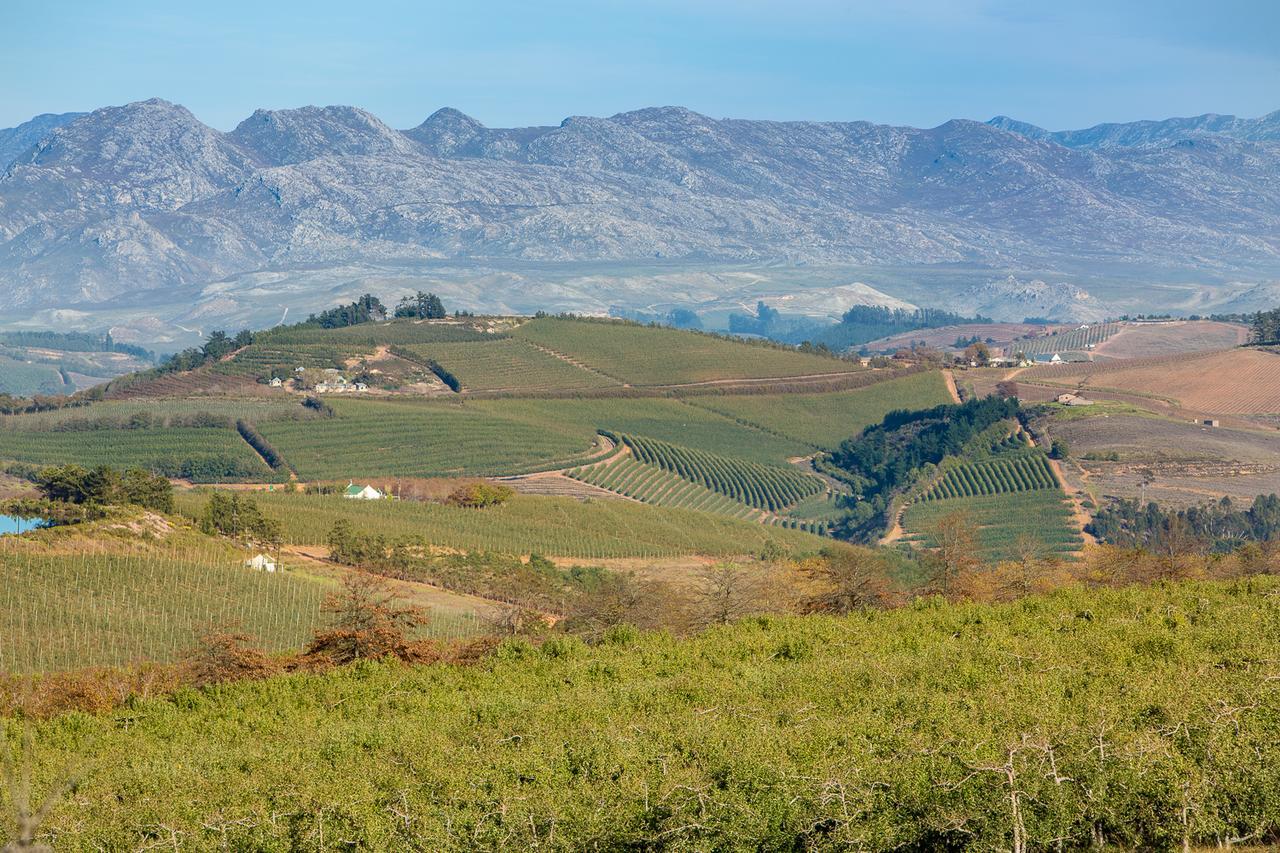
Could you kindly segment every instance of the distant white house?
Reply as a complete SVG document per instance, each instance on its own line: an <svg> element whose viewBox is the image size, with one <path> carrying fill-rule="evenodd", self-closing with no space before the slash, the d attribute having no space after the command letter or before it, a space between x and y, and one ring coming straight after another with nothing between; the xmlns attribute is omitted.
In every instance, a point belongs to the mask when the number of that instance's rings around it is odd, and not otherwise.
<svg viewBox="0 0 1280 853"><path fill-rule="evenodd" d="M370 485L360 486L350 483L343 493L343 497L348 499L371 500L380 500L384 498L384 494Z"/></svg>
<svg viewBox="0 0 1280 853"><path fill-rule="evenodd" d="M254 557L244 562L245 567L259 571L263 571L271 573L276 571L277 567L276 563L268 556L260 553Z"/></svg>
<svg viewBox="0 0 1280 853"><path fill-rule="evenodd" d="M1059 353L1053 353L1052 355L1042 354L1037 354L1033 357L1036 363L1042 364L1046 363L1051 364L1060 364L1064 362Z"/></svg>
<svg viewBox="0 0 1280 853"><path fill-rule="evenodd" d="M282 387L284 381L279 377L273 377L270 381L270 387Z"/></svg>

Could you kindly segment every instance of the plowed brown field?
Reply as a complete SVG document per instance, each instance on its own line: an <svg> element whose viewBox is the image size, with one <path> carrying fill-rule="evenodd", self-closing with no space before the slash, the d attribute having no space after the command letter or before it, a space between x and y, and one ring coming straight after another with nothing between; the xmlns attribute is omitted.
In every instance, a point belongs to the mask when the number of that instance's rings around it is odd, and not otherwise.
<svg viewBox="0 0 1280 853"><path fill-rule="evenodd" d="M1280 355L1254 349L1234 349L1225 351L1159 359L1144 359L1103 364L1097 363L1034 368L1017 377L1025 381L1038 380L1072 384L1082 389L1112 390L1174 399L1191 411L1218 414L1268 414L1280 412Z"/></svg>

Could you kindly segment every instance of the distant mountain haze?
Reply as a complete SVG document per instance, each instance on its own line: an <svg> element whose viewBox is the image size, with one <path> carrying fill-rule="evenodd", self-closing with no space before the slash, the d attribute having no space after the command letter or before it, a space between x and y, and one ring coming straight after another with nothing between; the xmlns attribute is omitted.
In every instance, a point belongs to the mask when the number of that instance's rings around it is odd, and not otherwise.
<svg viewBox="0 0 1280 853"><path fill-rule="evenodd" d="M157 99L82 114L45 115L0 134L0 312L144 304L156 292L196 294L212 283L255 273L342 268L352 264L600 262L904 267L963 265L1000 272L987 278L1001 283L1008 271L1117 266L1151 268L1153 280L1202 270L1256 284L1280 278L1280 112L1256 119L1210 116L1052 132L1003 117L985 123L958 119L930 129L850 123L717 120L677 107L645 109L604 118L575 116L549 127L490 129L455 109L440 109L415 128L397 131L363 110L342 106L257 111L227 134L208 127L181 106ZM1073 290L1063 304L1087 304Z"/></svg>

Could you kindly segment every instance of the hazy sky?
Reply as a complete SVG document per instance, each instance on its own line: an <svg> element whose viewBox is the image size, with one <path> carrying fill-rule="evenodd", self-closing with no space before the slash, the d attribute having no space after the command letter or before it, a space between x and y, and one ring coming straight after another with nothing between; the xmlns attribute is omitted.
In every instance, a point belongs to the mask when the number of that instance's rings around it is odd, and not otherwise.
<svg viewBox="0 0 1280 853"><path fill-rule="evenodd" d="M1003 113L1054 129L1084 127L1098 122L1217 112L1254 116L1280 109L1280 2L1273 0L1072 0L1061 2L949 0L689 0L461 2L216 0L200 3L169 0L3 0L0 4L0 127L12 126L38 113L83 110L157 96L184 104L208 124L228 130L255 109L341 103L365 107L396 127L415 126L439 106L454 106L492 126L554 124L570 114L607 115L644 106L679 104L716 117L853 120L932 126L954 117L984 119Z"/></svg>

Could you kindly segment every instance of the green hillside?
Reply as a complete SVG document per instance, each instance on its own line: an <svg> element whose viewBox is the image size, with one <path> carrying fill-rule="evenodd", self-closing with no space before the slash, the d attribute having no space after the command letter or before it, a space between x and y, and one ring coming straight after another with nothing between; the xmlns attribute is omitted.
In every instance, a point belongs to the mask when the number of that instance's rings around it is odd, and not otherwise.
<svg viewBox="0 0 1280 853"><path fill-rule="evenodd" d="M858 369L857 365L836 359L661 327L650 327L621 322L572 320L555 318L539 318L521 325L513 334L519 338L573 359L619 381L639 386L686 384L712 381L848 373Z"/></svg>
<svg viewBox="0 0 1280 853"><path fill-rule="evenodd" d="M367 662L323 675L305 673L131 701L126 709L97 715L73 714L37 726L33 785L37 801L74 767L76 792L57 800L43 828L58 850L133 849L163 845L188 849L551 850L1002 850L1017 838L1028 850L1209 848L1226 838L1273 840L1280 827L1280 691L1273 662L1280 658L1275 579L1065 592L1000 606L920 604L903 610L844 618L757 618L685 639L615 629L599 646L559 637L539 647L510 640L478 666L410 666Z"/></svg>

